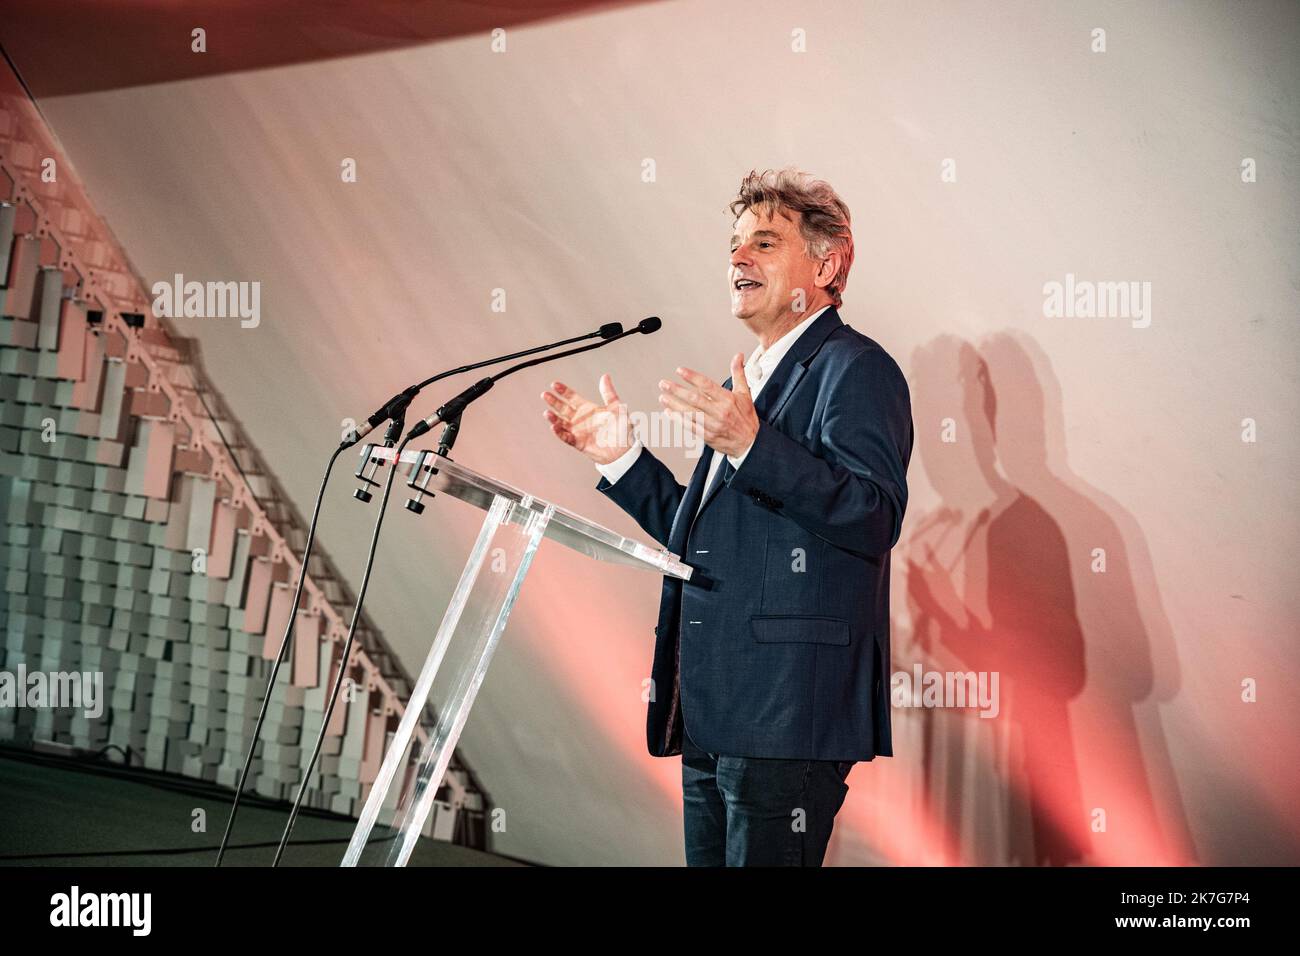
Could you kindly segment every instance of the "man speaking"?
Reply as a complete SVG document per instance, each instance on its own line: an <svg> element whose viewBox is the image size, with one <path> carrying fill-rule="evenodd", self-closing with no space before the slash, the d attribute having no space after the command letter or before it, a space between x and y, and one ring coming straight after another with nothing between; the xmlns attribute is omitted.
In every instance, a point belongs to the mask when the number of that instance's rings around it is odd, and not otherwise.
<svg viewBox="0 0 1300 956"><path fill-rule="evenodd" d="M665 577L657 627L647 728L651 755L681 755L687 865L821 865L853 762L892 755L890 724L889 552L899 538L907 500L906 472L913 444L909 389L900 368L880 345L842 322L837 311L854 255L848 208L828 184L792 169L748 174L730 208L735 219L728 275L733 313L759 342L748 360L738 352L722 385L689 368L677 368L681 382L660 381L660 404L696 424L707 447L686 487L634 436L610 375L601 376L599 404L557 381L543 397L553 434L594 461L602 476L597 485L649 534L695 569L689 582Z"/></svg>

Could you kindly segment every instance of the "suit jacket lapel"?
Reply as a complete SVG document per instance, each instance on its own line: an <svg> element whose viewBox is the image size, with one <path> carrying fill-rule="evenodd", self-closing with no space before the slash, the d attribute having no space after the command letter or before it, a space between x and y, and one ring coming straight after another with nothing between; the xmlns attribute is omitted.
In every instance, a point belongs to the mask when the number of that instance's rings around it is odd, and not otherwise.
<svg viewBox="0 0 1300 956"><path fill-rule="evenodd" d="M754 404L759 420L773 424L806 372L811 360L831 331L843 324L834 306L828 308L799 336L771 374L770 380L764 385ZM706 508L722 486L726 475L735 470L724 455L719 469L708 489L703 505L689 513L692 517ZM730 391L732 380L729 376L722 386ZM706 463L710 455L704 455Z"/></svg>
<svg viewBox="0 0 1300 956"><path fill-rule="evenodd" d="M704 449L696 466L674 519L670 534L668 550L679 555L683 555L688 530L704 489L704 484L713 450L704 445Z"/></svg>

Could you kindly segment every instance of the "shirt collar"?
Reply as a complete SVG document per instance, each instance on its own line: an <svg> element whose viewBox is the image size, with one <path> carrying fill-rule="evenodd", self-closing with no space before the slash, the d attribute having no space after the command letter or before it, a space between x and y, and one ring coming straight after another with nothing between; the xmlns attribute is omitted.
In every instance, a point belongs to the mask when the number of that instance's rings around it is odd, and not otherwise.
<svg viewBox="0 0 1300 956"><path fill-rule="evenodd" d="M762 369L764 376L771 373L802 333L825 311L832 306L827 305L803 320L765 350L759 345L746 362L746 369L751 369L756 365Z"/></svg>

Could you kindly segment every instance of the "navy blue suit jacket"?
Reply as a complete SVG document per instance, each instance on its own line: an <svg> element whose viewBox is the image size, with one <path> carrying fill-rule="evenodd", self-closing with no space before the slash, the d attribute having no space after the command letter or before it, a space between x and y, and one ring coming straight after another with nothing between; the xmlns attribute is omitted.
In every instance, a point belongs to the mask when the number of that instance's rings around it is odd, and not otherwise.
<svg viewBox="0 0 1300 956"><path fill-rule="evenodd" d="M761 423L754 444L737 471L725 457L710 489L703 489L710 457L707 447L685 488L647 448L616 484L602 477L596 487L632 516L647 533L694 568L691 582L665 576L657 628L647 728L649 753L664 757L680 753L683 720L692 740L704 751L739 756L829 760L867 760L892 753L890 718L889 572L891 548L899 539L907 498L906 474L913 443L909 388L899 366L875 341L847 326L830 307L799 336L762 388L755 405Z"/></svg>

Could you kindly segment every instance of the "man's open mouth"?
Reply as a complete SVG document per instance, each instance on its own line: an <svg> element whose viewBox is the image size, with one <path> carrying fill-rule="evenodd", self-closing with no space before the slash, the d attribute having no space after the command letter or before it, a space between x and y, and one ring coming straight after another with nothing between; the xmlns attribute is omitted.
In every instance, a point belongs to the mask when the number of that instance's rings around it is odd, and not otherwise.
<svg viewBox="0 0 1300 956"><path fill-rule="evenodd" d="M754 280L746 279L736 279L733 284L733 288L738 291L745 291L749 289L759 288L762 284Z"/></svg>

